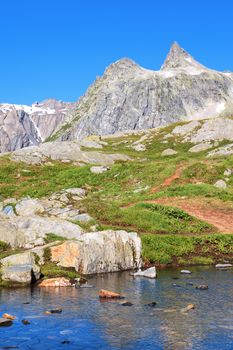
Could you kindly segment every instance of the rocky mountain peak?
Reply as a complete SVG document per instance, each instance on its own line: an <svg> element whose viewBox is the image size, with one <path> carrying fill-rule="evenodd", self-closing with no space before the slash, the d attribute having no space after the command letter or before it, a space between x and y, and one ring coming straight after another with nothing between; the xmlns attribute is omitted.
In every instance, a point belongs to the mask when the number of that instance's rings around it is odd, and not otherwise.
<svg viewBox="0 0 233 350"><path fill-rule="evenodd" d="M119 60L108 66L105 71L105 75L112 75L117 76L122 74L126 74L132 72L133 72L141 67L132 60L127 58L123 58Z"/></svg>
<svg viewBox="0 0 233 350"><path fill-rule="evenodd" d="M196 68L205 69L205 67L199 63L186 51L176 42L174 42L171 47L169 52L166 58L164 63L161 68L162 70L173 69L185 68L192 67Z"/></svg>

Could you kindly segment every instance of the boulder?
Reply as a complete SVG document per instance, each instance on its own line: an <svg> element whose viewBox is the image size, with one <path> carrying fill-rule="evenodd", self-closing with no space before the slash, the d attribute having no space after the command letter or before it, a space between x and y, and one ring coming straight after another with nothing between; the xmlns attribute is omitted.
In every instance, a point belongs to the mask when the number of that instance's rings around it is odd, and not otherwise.
<svg viewBox="0 0 233 350"><path fill-rule="evenodd" d="M2 280L14 283L27 284L27 285L31 284L32 280L32 266L30 265L25 265L19 264L21 265L17 265L6 267L5 266L2 270L2 277L1 275Z"/></svg>
<svg viewBox="0 0 233 350"><path fill-rule="evenodd" d="M109 170L109 167L103 166L94 166L90 168L90 171L94 174L100 174Z"/></svg>
<svg viewBox="0 0 233 350"><path fill-rule="evenodd" d="M80 274L88 274L110 272L133 269L140 267L141 263L141 240L136 233L123 231L113 231L109 230L107 231L86 233L77 241L67 241L60 245L51 248L51 258L53 262L55 262L64 267L74 267Z"/></svg>
<svg viewBox="0 0 233 350"><path fill-rule="evenodd" d="M123 298L120 294L106 290L102 289L99 292L99 298L104 299L119 299Z"/></svg>
<svg viewBox="0 0 233 350"><path fill-rule="evenodd" d="M4 207L3 206L2 212L3 210L3 213L9 216L15 216L15 214L14 209L12 205L8 205Z"/></svg>
<svg viewBox="0 0 233 350"><path fill-rule="evenodd" d="M4 313L2 316L2 318L9 319L7 320L12 320L16 319L16 316L11 315L7 313Z"/></svg>
<svg viewBox="0 0 233 350"><path fill-rule="evenodd" d="M2 279L6 281L29 284L34 280L38 280L40 277L40 268L36 262L36 254L30 251L22 253L19 254L11 255L5 258L1 259L0 264L1 262L1 269Z"/></svg>
<svg viewBox="0 0 233 350"><path fill-rule="evenodd" d="M208 290L208 285L200 285L196 286L196 289L203 290Z"/></svg>
<svg viewBox="0 0 233 350"><path fill-rule="evenodd" d="M11 326L13 324L12 320L9 320L4 318L0 318L0 327L9 326Z"/></svg>
<svg viewBox="0 0 233 350"><path fill-rule="evenodd" d="M226 189L227 187L227 185L225 181L223 180L219 180L215 182L214 186L220 189Z"/></svg>
<svg viewBox="0 0 233 350"><path fill-rule="evenodd" d="M185 313L193 309L195 309L195 305L193 304L188 304L186 307L181 309L181 312L184 313Z"/></svg>
<svg viewBox="0 0 233 350"><path fill-rule="evenodd" d="M22 200L16 204L16 211L17 215L22 216L28 217L32 216L36 214L39 214L44 212L44 208L41 204L39 200L35 199L24 199Z"/></svg>
<svg viewBox="0 0 233 350"><path fill-rule="evenodd" d="M66 287L71 286L71 284L69 280L63 277L60 277L56 278L52 278L43 280L39 285L41 287Z"/></svg>
<svg viewBox="0 0 233 350"><path fill-rule="evenodd" d="M86 223L92 221L93 219L89 214L85 213L77 215L74 217L74 221L75 220Z"/></svg>
<svg viewBox="0 0 233 350"><path fill-rule="evenodd" d="M86 139L83 139L80 143L81 146L86 148L90 148L101 149L104 147L101 144L95 141Z"/></svg>
<svg viewBox="0 0 233 350"><path fill-rule="evenodd" d="M144 151L146 150L146 146L143 144L139 144L141 143L137 144L133 144L132 147L135 151L139 152Z"/></svg>
<svg viewBox="0 0 233 350"><path fill-rule="evenodd" d="M189 149L189 152L194 153L201 152L209 149L213 147L214 146L209 143L200 143L194 146Z"/></svg>
<svg viewBox="0 0 233 350"><path fill-rule="evenodd" d="M167 156L176 155L177 153L178 152L172 149L168 149L164 150L161 154L161 156Z"/></svg>
<svg viewBox="0 0 233 350"><path fill-rule="evenodd" d="M149 268L143 271L140 270L133 274L134 277L144 277L154 279L158 276L157 275L156 268L154 267L150 267L152 268Z"/></svg>
<svg viewBox="0 0 233 350"><path fill-rule="evenodd" d="M6 215L2 213L0 213L0 241L2 241L9 244L12 248L23 247L25 244L26 239L23 231L18 228L17 222L14 217L9 217Z"/></svg>
<svg viewBox="0 0 233 350"><path fill-rule="evenodd" d="M221 269L232 268L233 266L232 264L227 263L225 264L218 264L215 266L217 269Z"/></svg>
<svg viewBox="0 0 233 350"><path fill-rule="evenodd" d="M78 196L81 198L84 198L86 195L86 191L84 189L80 188L70 188L65 190L63 190L67 193L72 195L73 197L73 195Z"/></svg>
<svg viewBox="0 0 233 350"><path fill-rule="evenodd" d="M191 274L191 271L187 270L181 270L180 273L183 274Z"/></svg>
<svg viewBox="0 0 233 350"><path fill-rule="evenodd" d="M226 169L224 172L224 176L228 177L232 175L233 174L233 170L231 169Z"/></svg>

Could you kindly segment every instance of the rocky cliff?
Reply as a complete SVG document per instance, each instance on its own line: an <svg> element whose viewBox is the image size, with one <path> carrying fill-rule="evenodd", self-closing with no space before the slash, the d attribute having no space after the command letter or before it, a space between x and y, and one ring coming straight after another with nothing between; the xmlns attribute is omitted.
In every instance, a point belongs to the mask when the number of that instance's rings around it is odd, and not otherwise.
<svg viewBox="0 0 233 350"><path fill-rule="evenodd" d="M93 134L113 134L119 131L147 129L169 124L173 122L216 117L232 110L233 88L233 73L222 73L207 68L200 64L176 43L174 43L164 63L159 71L145 69L128 59L122 59L109 66L102 77L96 80L79 102L74 118L64 131L64 126L55 136L63 140L75 140Z"/></svg>
<svg viewBox="0 0 233 350"><path fill-rule="evenodd" d="M51 135L59 124L67 120L74 110L75 108L75 104L61 102L51 99L38 103L36 103L31 106L22 105L0 104L0 153L11 151L33 145L37 145L42 142Z"/></svg>

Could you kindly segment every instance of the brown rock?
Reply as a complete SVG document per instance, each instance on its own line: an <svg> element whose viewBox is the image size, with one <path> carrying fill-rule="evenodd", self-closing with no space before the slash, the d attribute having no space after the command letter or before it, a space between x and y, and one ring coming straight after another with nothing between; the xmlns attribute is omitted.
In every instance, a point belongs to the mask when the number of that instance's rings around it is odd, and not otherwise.
<svg viewBox="0 0 233 350"><path fill-rule="evenodd" d="M13 316L9 314L5 313L2 315L2 318L10 320L12 320L16 319L16 316Z"/></svg>
<svg viewBox="0 0 233 350"><path fill-rule="evenodd" d="M69 241L60 245L52 247L51 250L51 260L54 262L62 262L62 266L67 267L75 267L77 259L79 255L79 251L77 242Z"/></svg>
<svg viewBox="0 0 233 350"><path fill-rule="evenodd" d="M195 305L193 304L188 304L187 307L186 307L182 309L181 310L182 314L183 313L187 312L193 309L195 309Z"/></svg>
<svg viewBox="0 0 233 350"><path fill-rule="evenodd" d="M112 299L119 299L123 298L120 294L113 292L102 289L99 292L99 298Z"/></svg>
<svg viewBox="0 0 233 350"><path fill-rule="evenodd" d="M71 284L69 280L63 277L58 277L60 278L52 278L44 280L38 285L41 287L64 287L71 286Z"/></svg>

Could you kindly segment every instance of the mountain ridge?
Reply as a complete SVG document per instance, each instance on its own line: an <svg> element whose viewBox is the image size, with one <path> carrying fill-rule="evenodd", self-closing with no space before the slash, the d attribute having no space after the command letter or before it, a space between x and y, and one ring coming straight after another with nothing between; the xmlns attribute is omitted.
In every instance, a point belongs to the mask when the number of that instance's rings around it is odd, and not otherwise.
<svg viewBox="0 0 233 350"><path fill-rule="evenodd" d="M57 140L61 141L82 139L90 135L107 135L134 130L142 130L160 127L176 122L212 118L233 115L233 72L219 72L204 66L198 62L176 42L174 42L160 69L156 71L144 68L129 58L123 58L109 65L105 70L103 75L95 80L77 103L67 103L51 99L35 103L31 106L6 104L0 104L0 152L7 152L33 145L37 145L45 141Z"/></svg>
<svg viewBox="0 0 233 350"><path fill-rule="evenodd" d="M92 134L107 135L121 131L149 129L184 120L203 119L220 116L232 107L233 95L233 74L216 71L205 67L199 63L189 54L176 43L174 43L162 66L161 70L157 71L149 70L140 66L130 59L124 58L119 60L107 67L103 75L94 82L80 100L75 114L70 126L55 135L58 140L70 140L81 139Z"/></svg>

